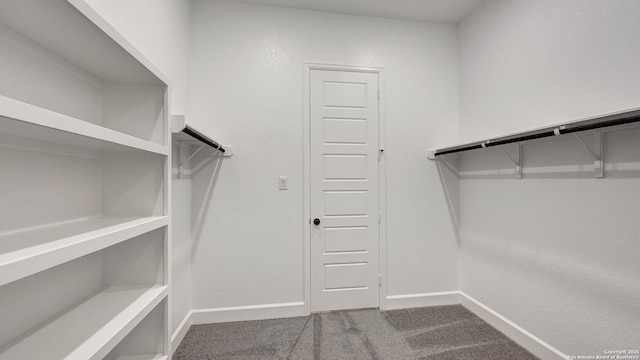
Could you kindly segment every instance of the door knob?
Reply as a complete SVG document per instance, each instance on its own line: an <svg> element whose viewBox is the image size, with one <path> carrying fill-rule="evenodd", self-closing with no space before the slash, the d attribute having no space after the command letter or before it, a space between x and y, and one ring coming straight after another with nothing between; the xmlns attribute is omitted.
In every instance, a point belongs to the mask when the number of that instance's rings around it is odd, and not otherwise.
<svg viewBox="0 0 640 360"><path fill-rule="evenodd" d="M319 218L315 218L313 221L313 222L315 225L319 225L321 221L320 220Z"/></svg>

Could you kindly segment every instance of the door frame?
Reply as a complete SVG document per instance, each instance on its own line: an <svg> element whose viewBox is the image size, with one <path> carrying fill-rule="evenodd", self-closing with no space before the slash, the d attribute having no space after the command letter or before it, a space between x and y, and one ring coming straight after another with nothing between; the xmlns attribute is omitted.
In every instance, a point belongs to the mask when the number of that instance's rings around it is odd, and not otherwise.
<svg viewBox="0 0 640 360"><path fill-rule="evenodd" d="M381 217L378 234L379 242L379 274L381 278L381 284L379 288L379 309L386 309L387 278L386 249L386 157L387 150L386 143L385 73L383 67L371 67L329 64L314 62L308 62L303 65L303 189L303 227L304 241L303 245L304 251L303 265L304 269L304 305L306 314L311 314L311 248L311 205L310 201L311 193L311 178L310 173L311 163L311 142L310 121L311 117L310 96L310 78L312 70L324 70L350 72L373 73L378 74L379 103L378 116L379 137L378 142L379 149L385 149L378 164L378 210Z"/></svg>

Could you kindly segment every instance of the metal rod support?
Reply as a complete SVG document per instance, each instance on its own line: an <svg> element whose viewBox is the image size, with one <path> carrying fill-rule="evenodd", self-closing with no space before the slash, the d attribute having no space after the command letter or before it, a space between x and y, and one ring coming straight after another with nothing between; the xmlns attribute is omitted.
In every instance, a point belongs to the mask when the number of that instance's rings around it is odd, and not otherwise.
<svg viewBox="0 0 640 360"><path fill-rule="evenodd" d="M186 161L188 162L189 161L201 150L204 148L204 145L201 145L197 150L192 153Z"/></svg>
<svg viewBox="0 0 640 360"><path fill-rule="evenodd" d="M443 159L439 159L438 162L443 164L454 174L459 177L459 173L457 169L448 161Z"/></svg>
<svg viewBox="0 0 640 360"><path fill-rule="evenodd" d="M575 133L574 132L574 137L580 142L585 149L592 157L594 161L600 160L600 158L584 141L579 134Z"/></svg>
<svg viewBox="0 0 640 360"><path fill-rule="evenodd" d="M504 146L501 146L499 147L506 156L512 161L514 165L518 166L519 164L519 162L510 155L503 147Z"/></svg>

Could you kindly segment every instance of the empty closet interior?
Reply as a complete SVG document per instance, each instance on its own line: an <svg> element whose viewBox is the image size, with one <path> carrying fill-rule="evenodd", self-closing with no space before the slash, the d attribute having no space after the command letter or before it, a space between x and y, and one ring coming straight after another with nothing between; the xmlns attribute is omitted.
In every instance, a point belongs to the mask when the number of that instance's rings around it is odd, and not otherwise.
<svg viewBox="0 0 640 360"><path fill-rule="evenodd" d="M372 235L380 254L375 274L363 274L364 260L343 276L334 275L334 292L348 292L345 286L365 277L377 286L379 311L459 304L543 360L638 349L640 302L637 220L640 211L640 70L640 1L447 0L418 3L384 1L364 6L355 0L338 3L265 0L1 0L0 9L0 360L60 359L169 360L193 325L314 315L311 244L333 220L334 245L324 253L343 253L345 262L322 267L333 272L364 251L338 243L351 236L358 245ZM320 125L312 128L312 94L333 95ZM312 173L329 165L339 170L323 178L322 197L312 197ZM342 73L312 90L313 70ZM311 128L323 133L323 154L313 157ZM377 128L366 128L369 115L355 114L370 106L376 109ZM362 173L378 182L375 188L338 188L336 184L372 183ZM377 75L365 83L341 79L358 72ZM372 221L356 225L334 219L339 216L364 217ZM360 210L367 196L376 196L375 209ZM348 210L319 213L333 201ZM378 146L361 153L351 151L372 141Z"/></svg>

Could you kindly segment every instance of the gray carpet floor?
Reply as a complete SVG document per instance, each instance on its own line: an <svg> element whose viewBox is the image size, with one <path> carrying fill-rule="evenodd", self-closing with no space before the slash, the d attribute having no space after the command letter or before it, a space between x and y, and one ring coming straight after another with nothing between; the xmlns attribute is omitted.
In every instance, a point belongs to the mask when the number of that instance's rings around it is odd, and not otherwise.
<svg viewBox="0 0 640 360"><path fill-rule="evenodd" d="M223 359L228 360L261 359L267 360L286 359L340 360L345 359L363 360L372 359L461 360L533 360L537 358L469 311L460 305L382 311L373 309L344 311L316 314L306 317L200 325L193 325L174 354L173 360L204 360Z"/></svg>

